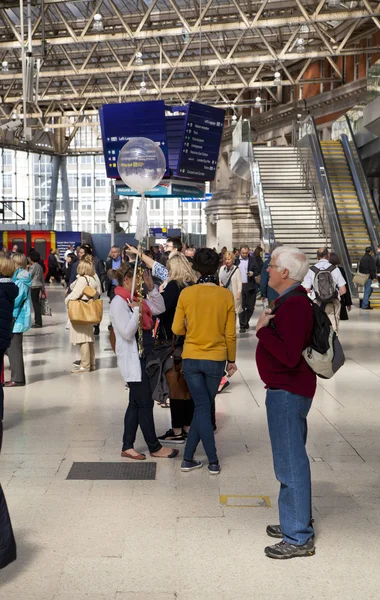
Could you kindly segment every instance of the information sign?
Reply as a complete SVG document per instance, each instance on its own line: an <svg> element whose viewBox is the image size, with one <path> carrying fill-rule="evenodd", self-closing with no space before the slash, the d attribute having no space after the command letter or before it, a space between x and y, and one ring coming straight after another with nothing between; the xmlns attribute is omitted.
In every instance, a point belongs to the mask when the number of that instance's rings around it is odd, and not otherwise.
<svg viewBox="0 0 380 600"><path fill-rule="evenodd" d="M184 137L177 172L179 177L189 177L206 181L210 181L214 180L218 159L220 146L223 130L225 110L197 103L190 102L188 106L185 120Z"/></svg>

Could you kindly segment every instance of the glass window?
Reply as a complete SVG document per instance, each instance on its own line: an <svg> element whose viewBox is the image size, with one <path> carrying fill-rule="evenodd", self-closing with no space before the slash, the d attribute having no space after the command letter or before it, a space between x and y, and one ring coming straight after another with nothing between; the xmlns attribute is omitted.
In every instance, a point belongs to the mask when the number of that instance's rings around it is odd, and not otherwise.
<svg viewBox="0 0 380 600"><path fill-rule="evenodd" d="M91 187L92 185L92 178L91 174L83 174L85 175L81 175L81 187Z"/></svg>
<svg viewBox="0 0 380 600"><path fill-rule="evenodd" d="M106 179L105 177L101 177L97 176L95 180L95 186L99 188L100 187L104 188L106 185Z"/></svg>
<svg viewBox="0 0 380 600"><path fill-rule="evenodd" d="M93 157L90 155L84 155L80 156L80 163L83 164L92 164L93 160Z"/></svg>
<svg viewBox="0 0 380 600"><path fill-rule="evenodd" d="M3 174L3 189L6 190L12 190L12 174Z"/></svg>
<svg viewBox="0 0 380 600"><path fill-rule="evenodd" d="M73 156L68 156L67 159L67 163L70 164L76 164L77 162L77 158L79 157Z"/></svg>
<svg viewBox="0 0 380 600"><path fill-rule="evenodd" d="M96 155L95 160L96 164L104 164L105 160L104 162L104 156L102 155Z"/></svg>
<svg viewBox="0 0 380 600"><path fill-rule="evenodd" d="M42 260L46 260L46 239L40 238L39 238L34 241L33 245L35 250L40 254Z"/></svg>
<svg viewBox="0 0 380 600"><path fill-rule="evenodd" d="M81 204L81 210L84 211L91 211L92 209L92 203L91 199L82 199Z"/></svg>
<svg viewBox="0 0 380 600"><path fill-rule="evenodd" d="M160 199L158 198L151 198L150 201L150 209L153 210L160 210Z"/></svg>
<svg viewBox="0 0 380 600"><path fill-rule="evenodd" d="M6 165L12 165L13 153L13 152L9 150L5 150L3 153L3 164Z"/></svg>
<svg viewBox="0 0 380 600"><path fill-rule="evenodd" d="M13 247L15 245L19 246L18 247L18 252L23 253L25 253L25 243L23 239L17 238L13 238L11 243L11 247Z"/></svg>

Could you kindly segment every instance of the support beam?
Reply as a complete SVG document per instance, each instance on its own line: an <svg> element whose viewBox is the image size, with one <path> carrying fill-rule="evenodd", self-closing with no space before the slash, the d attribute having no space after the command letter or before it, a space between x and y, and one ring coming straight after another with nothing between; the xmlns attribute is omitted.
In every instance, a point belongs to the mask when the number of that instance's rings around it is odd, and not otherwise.
<svg viewBox="0 0 380 600"><path fill-rule="evenodd" d="M58 181L59 173L62 157L60 156L54 156L52 163L52 173L50 193L49 202L48 215L47 219L48 221L47 225L49 229L53 230L54 228L56 212L57 202Z"/></svg>

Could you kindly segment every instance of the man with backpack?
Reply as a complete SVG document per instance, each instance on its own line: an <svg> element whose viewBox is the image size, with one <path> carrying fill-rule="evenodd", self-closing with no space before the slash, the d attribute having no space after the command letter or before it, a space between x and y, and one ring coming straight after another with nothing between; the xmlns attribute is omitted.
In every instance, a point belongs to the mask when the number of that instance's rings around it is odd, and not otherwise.
<svg viewBox="0 0 380 600"><path fill-rule="evenodd" d="M333 265L329 261L329 250L326 248L319 248L317 252L318 262L312 267L308 271L302 284L308 293L311 299L315 301L325 312L329 318L333 327L334 331L338 332L340 319L340 312L341 308L340 301L340 296L346 293L346 282L343 277L339 268Z"/></svg>
<svg viewBox="0 0 380 600"><path fill-rule="evenodd" d="M306 420L316 389L316 373L308 366L303 353L310 350L314 334L314 307L301 284L308 270L309 262L304 253L297 248L284 245L273 251L268 267L269 284L279 295L272 310L266 310L261 314L256 327L258 341L256 360L259 374L267 389L266 402L268 425L272 448L275 474L281 485L279 497L279 507L280 525L268 525L267 533L270 537L283 539L279 543L265 548L265 553L269 558L278 559L309 556L315 554L311 509L311 479L309 459L306 450L307 424ZM321 315L332 329L326 315ZM315 310L322 312L316 305Z"/></svg>

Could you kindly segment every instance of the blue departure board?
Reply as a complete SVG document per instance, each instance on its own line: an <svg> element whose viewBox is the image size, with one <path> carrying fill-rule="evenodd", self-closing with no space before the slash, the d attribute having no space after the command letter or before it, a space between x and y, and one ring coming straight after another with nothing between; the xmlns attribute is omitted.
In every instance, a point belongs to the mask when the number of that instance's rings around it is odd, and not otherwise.
<svg viewBox="0 0 380 600"><path fill-rule="evenodd" d="M104 105L99 110L99 116L107 174L108 178L119 178L117 162L120 149L131 139L137 137L146 137L159 144L165 155L167 167L165 178L170 177L203 181L212 181L215 176L225 116L225 110L197 103L191 102L186 106L172 107L166 106L164 101L157 101L136 102Z"/></svg>
<svg viewBox="0 0 380 600"><path fill-rule="evenodd" d="M217 165L223 129L225 114L224 110L206 105L190 102L188 106L185 121L183 142L176 176L181 177L210 181L214 180Z"/></svg>
<svg viewBox="0 0 380 600"><path fill-rule="evenodd" d="M166 157L167 169L166 175L169 175L169 167L166 128L165 109L165 105L164 101L147 101L145 102L137 102L114 104L105 104L100 111L100 121L102 133L104 155L106 164L107 176L111 178L118 178L117 162L119 153L121 149L131 138L140 137L145 137L150 139L159 144Z"/></svg>

